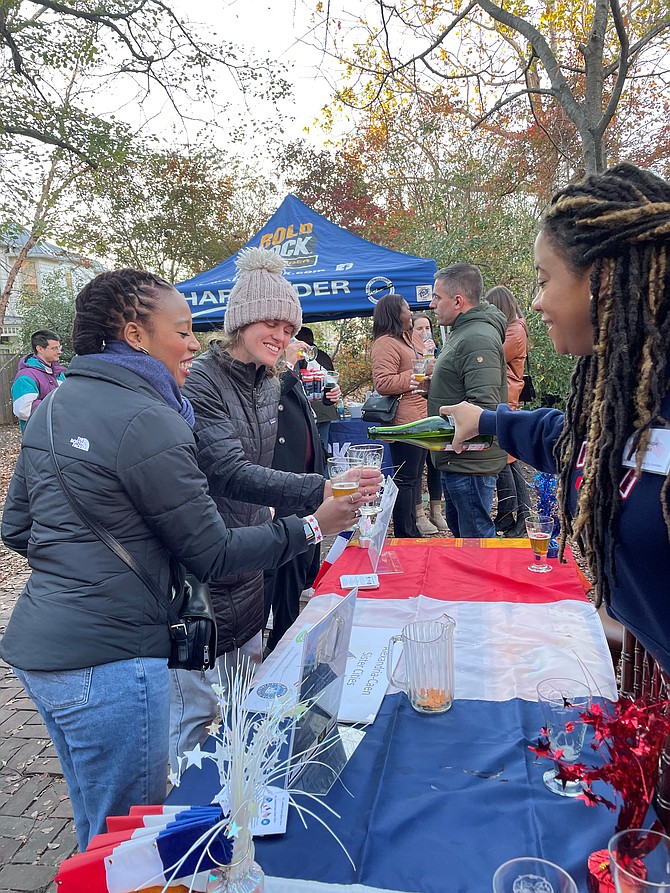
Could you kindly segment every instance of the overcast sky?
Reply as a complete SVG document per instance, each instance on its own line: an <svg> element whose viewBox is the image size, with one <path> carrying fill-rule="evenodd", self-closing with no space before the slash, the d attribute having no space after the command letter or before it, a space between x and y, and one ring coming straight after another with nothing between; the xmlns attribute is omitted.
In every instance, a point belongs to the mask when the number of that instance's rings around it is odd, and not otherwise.
<svg viewBox="0 0 670 893"><path fill-rule="evenodd" d="M311 17L316 1L309 0L171 0L176 13L188 21L204 24L222 38L233 42L258 58L273 58L279 63L281 72L292 85L294 98L281 103L283 114L294 118L293 122L285 122L286 140L303 137L320 146L324 138L312 125L322 107L330 101L333 89L322 72L326 73L332 82L337 80L337 66L319 51ZM236 113L248 119L255 116L270 119L276 114L272 104L254 100L249 109L230 78L223 73L218 81L220 96L232 105L231 122L233 126ZM159 115L155 113L149 128L163 135L175 124L167 104L162 104ZM201 125L189 125L189 133L192 139ZM207 117L207 110L196 106L194 110L201 117ZM212 136L218 145L225 143L225 135ZM306 125L313 129L308 138L303 135Z"/></svg>

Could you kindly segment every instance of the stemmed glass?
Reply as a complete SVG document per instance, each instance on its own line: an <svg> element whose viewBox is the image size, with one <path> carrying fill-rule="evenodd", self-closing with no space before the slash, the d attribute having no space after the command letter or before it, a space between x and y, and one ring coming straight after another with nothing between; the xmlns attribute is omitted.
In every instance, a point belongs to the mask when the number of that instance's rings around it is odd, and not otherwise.
<svg viewBox="0 0 670 893"><path fill-rule="evenodd" d="M428 364L428 359L422 358L418 359L415 359L412 364L414 377L417 381L419 383L423 382L426 376Z"/></svg>
<svg viewBox="0 0 670 893"><path fill-rule="evenodd" d="M560 751L562 762L575 763L581 753L586 733L586 725L579 716L589 708L591 701L591 692L589 686L582 682L566 678L555 677L542 680L537 687L538 699L542 707L547 736L553 751ZM543 781L548 790L561 796L576 797L582 793L584 787L580 781L563 781L558 778L558 770L555 766L544 773Z"/></svg>
<svg viewBox="0 0 670 893"><path fill-rule="evenodd" d="M493 878L493 893L579 893L576 883L563 869L551 862L542 859L527 857L520 857L508 861L502 864L496 871Z"/></svg>
<svg viewBox="0 0 670 893"><path fill-rule="evenodd" d="M670 893L670 838L661 833L643 829L634 829L619 832L612 837L608 845L610 860L610 870L617 893Z"/></svg>
<svg viewBox="0 0 670 893"><path fill-rule="evenodd" d="M348 457L330 457L327 461L332 493L333 497L353 496L358 490L362 468L362 460Z"/></svg>
<svg viewBox="0 0 670 893"><path fill-rule="evenodd" d="M383 461L384 451L383 445L377 444L358 444L349 446L347 450L346 457L358 463L363 467L374 468L381 470ZM376 497L364 503L359 507L363 516L373 516L378 514L380 506L383 489L381 487Z"/></svg>
<svg viewBox="0 0 670 893"><path fill-rule="evenodd" d="M552 567L546 563L546 557L549 547L551 536L553 532L554 522L553 518L546 516L530 514L525 522L527 532L534 555L534 564L528 567L531 572L545 573L551 571Z"/></svg>

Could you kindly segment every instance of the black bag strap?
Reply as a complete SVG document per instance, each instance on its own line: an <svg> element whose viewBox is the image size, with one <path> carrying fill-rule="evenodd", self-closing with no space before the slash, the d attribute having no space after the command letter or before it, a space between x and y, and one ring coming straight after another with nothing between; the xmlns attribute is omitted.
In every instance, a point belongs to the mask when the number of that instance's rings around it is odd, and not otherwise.
<svg viewBox="0 0 670 893"><path fill-rule="evenodd" d="M529 363L529 354L528 351L525 357L525 373L530 376L531 374Z"/></svg>
<svg viewBox="0 0 670 893"><path fill-rule="evenodd" d="M51 455L59 482L72 508L79 517L106 546L137 575L154 597L160 606L166 608L171 628L178 627L185 627L169 600L148 573L119 541L95 520L90 517L79 504L68 487L57 460L55 451L53 431L53 406L56 390L48 397L47 418L47 428Z"/></svg>

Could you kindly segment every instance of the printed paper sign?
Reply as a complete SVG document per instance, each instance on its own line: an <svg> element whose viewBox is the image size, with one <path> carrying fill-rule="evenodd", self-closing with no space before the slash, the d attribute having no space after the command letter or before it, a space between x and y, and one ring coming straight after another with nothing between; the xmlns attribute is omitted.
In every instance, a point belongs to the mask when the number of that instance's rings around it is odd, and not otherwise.
<svg viewBox="0 0 670 893"><path fill-rule="evenodd" d="M354 626L351 637L344 685L338 720L347 723L370 723L374 721L380 707L388 686L386 668L389 638L398 633L398 629L358 627ZM396 649L396 658L400 657L400 650Z"/></svg>

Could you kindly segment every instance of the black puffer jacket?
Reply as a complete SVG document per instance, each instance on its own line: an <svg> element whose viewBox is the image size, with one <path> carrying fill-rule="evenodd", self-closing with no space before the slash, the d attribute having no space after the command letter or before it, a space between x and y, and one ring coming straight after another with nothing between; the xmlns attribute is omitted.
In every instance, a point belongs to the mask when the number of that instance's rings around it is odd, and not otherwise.
<svg viewBox="0 0 670 893"><path fill-rule="evenodd" d="M181 592L182 571L178 562L200 579L218 578L234 569L252 570L283 563L307 550L302 522L297 516L252 530L227 530L207 492L207 481L197 465L194 437L188 425L146 381L130 371L99 359L76 357L54 399L54 436L57 456L68 485L87 512L118 539L166 592ZM25 670L70 670L140 656L167 657L170 649L166 614L138 578L85 525L70 506L55 475L48 446L46 405L40 405L26 430L17 467L9 489L2 524L2 538L6 545L27 557L33 572L15 607L0 646L0 654L9 664Z"/></svg>
<svg viewBox="0 0 670 893"><path fill-rule="evenodd" d="M270 520L269 505L304 514L315 510L323 500L324 480L321 475L299 475L276 471L270 468L275 443L280 385L278 379L268 375L265 367L259 368L233 359L217 342L213 342L208 351L195 361L184 391L193 404L196 415L196 433L199 465L207 476L211 493L226 524L231 527L265 524ZM217 616L219 656L242 645L260 631L263 625L263 573L237 574L218 579L210 588Z"/></svg>

